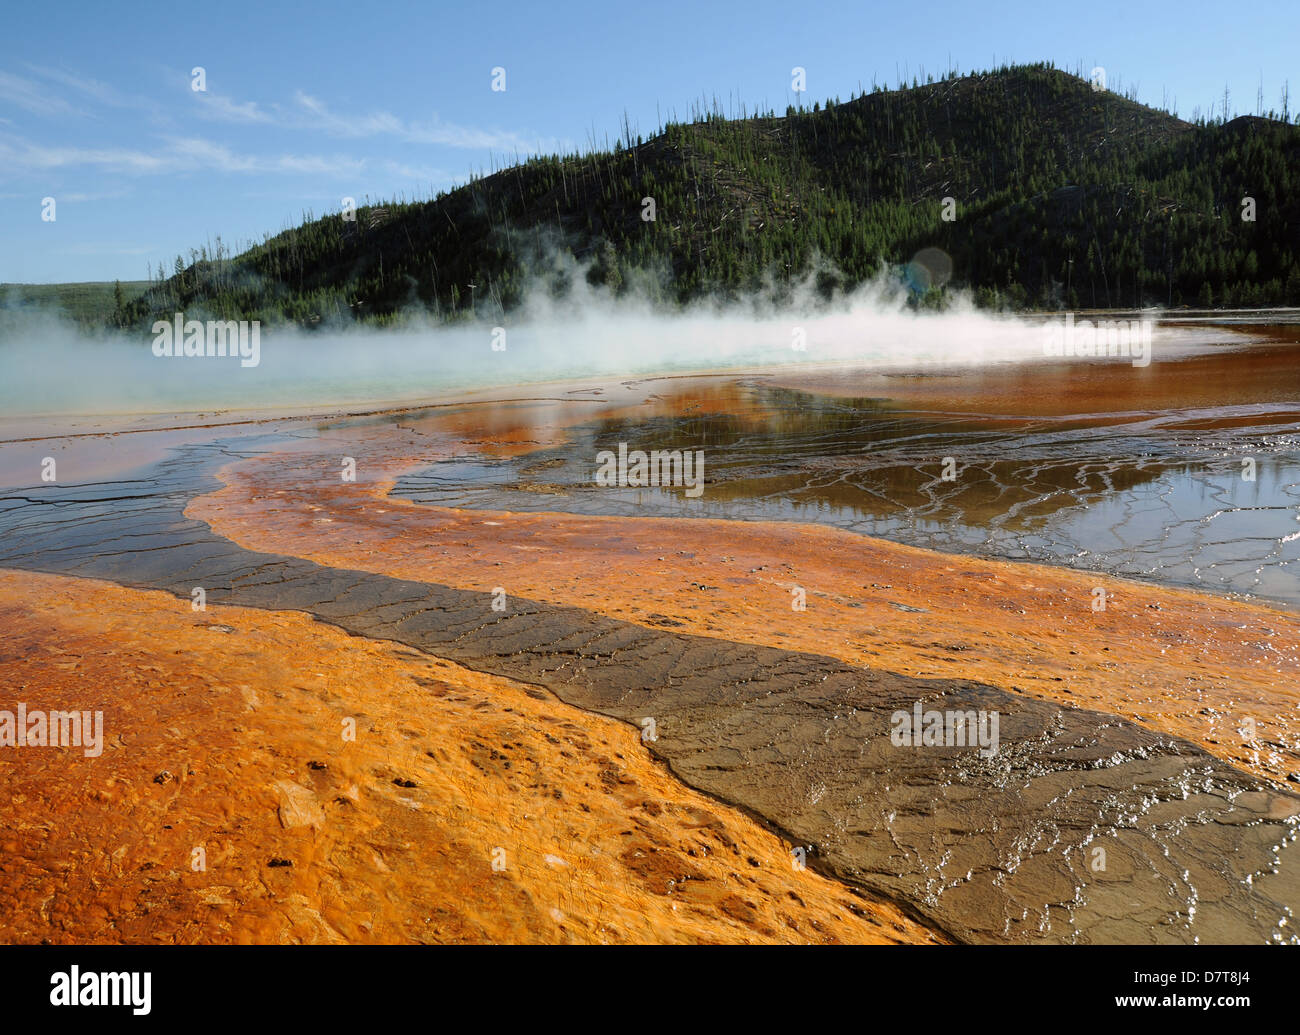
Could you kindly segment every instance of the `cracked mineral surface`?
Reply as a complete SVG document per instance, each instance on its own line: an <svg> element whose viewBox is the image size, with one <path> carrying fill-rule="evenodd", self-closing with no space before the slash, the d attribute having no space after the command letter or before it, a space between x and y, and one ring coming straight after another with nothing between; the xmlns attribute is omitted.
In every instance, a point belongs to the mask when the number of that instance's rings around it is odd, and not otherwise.
<svg viewBox="0 0 1300 1035"><path fill-rule="evenodd" d="M899 935L978 941L1253 942L1287 940L1300 886L1295 850L1300 798L1284 788L1295 769L1296 618L1285 611L1097 575L934 553L878 542L837 527L601 515L565 475L591 448L591 415L647 443L692 419L707 434L717 404L704 392L695 400L563 404L542 421L524 405L338 420L186 442L115 478L8 488L0 501L0 567L100 580L187 600L201 587L218 626L230 608L304 613L365 640L399 643L478 675L547 690L565 704L656 732L632 747L663 761L681 782L759 820L804 854L812 870L920 923ZM965 747L899 747L890 740L891 715L920 705L927 710L998 713L1001 742L992 758ZM315 801L268 783L280 828L300 836L329 827ZM804 398L767 395L755 405L784 415L796 444L806 424ZM723 456L751 457L743 426L709 447ZM1099 584L1114 594L1112 609L1093 611L1089 590ZM791 612L791 587L809 591L809 611ZM543 499L540 515L512 506L518 494ZM341 481L338 461L357 459L359 482ZM514 472L510 497L494 497L501 471ZM1250 738L1231 732L1242 716L1259 716ZM1239 661L1248 667L1240 688L1226 686ZM530 574L533 564L560 568L554 579ZM556 491L527 493L528 479Z"/></svg>

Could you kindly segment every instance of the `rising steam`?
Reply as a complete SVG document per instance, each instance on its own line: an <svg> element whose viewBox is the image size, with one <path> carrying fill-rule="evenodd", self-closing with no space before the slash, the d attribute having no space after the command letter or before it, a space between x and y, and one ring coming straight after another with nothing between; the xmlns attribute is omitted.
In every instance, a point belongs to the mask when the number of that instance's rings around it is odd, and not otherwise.
<svg viewBox="0 0 1300 1035"><path fill-rule="evenodd" d="M288 325L262 326L260 364L245 369L235 357L155 357L150 334L122 333L88 337L49 313L9 309L0 313L0 407L5 415L80 413L167 413L408 402L465 390L564 380L726 369L846 365L861 369L896 370L1044 360L1044 321L979 311L960 293L942 313L911 308L906 285L884 275L829 303L816 294L810 277L776 304L768 296L744 302L704 301L668 312L636 290L616 298L605 288L591 285L575 261L558 259L570 289L560 298L538 281L517 310L495 320L445 324L411 312L400 328L353 327L307 332Z"/></svg>

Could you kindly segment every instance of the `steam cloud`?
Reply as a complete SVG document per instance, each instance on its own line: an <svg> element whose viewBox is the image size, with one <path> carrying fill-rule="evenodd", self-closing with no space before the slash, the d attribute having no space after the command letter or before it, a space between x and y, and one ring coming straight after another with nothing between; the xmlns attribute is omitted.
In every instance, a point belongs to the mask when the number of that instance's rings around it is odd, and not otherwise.
<svg viewBox="0 0 1300 1035"><path fill-rule="evenodd" d="M994 362L1044 362L1044 320L981 312L962 294L943 312L916 311L908 305L906 288L884 275L828 303L812 289L812 275L777 304L766 297L740 302L707 301L668 312L637 291L616 298L605 288L588 284L583 266L569 258L568 291L558 298L539 281L526 293L524 304L503 319L445 324L411 312L401 328L359 327L306 331L287 325L262 326L260 365L246 369L233 357L176 358L154 356L149 333L87 335L47 312L7 309L0 312L0 411L7 415L166 413L407 402L467 390L552 381L726 369L846 365L869 370L970 367ZM494 325L505 328L504 350L493 350ZM1170 341L1157 331L1156 352Z"/></svg>

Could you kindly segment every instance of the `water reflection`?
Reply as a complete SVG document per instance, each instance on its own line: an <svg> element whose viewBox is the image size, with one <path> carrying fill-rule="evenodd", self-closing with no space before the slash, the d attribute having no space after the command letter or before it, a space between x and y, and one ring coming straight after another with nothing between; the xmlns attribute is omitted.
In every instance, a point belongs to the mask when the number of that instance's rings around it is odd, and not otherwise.
<svg viewBox="0 0 1300 1035"><path fill-rule="evenodd" d="M662 395L649 410L595 419L570 428L566 445L514 459L480 459L437 465L399 482L397 494L444 506L592 514L818 522L919 546L1072 566L1300 604L1300 435L1295 411L1271 402L1156 412L1020 416L938 413L900 407L884 397L834 397L758 383ZM680 488L602 488L594 485L597 452L617 449L622 442L631 450L704 449L706 460L704 496L693 500Z"/></svg>

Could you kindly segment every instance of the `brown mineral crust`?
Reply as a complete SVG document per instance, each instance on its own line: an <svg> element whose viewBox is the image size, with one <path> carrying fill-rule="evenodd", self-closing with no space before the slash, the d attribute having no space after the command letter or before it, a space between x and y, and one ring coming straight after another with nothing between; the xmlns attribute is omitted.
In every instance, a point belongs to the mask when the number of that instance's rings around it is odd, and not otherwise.
<svg viewBox="0 0 1300 1035"><path fill-rule="evenodd" d="M1222 760L1279 784L1300 772L1300 616L1266 606L1058 568L942 554L816 525L458 510L418 504L388 495L397 476L438 459L474 452L507 456L562 439L560 426L525 431L510 421L469 410L400 428L342 428L288 451L230 464L219 474L226 487L190 503L186 513L249 549L299 556L327 566L349 568L576 607L650 627L812 653L912 676L969 679L1059 704L1117 714L1151 729L1187 738ZM345 484L335 473L336 454L357 459L357 481ZM1092 610L1098 585L1108 593L1104 611ZM792 610L795 589L805 591L806 611Z"/></svg>
<svg viewBox="0 0 1300 1035"><path fill-rule="evenodd" d="M649 756L633 728L562 704L536 687L475 672L400 645L349 635L300 613L213 606L203 613L168 594L46 574L0 571L2 708L101 710L104 718L103 752L92 758L76 747L0 748L0 780L7 805L0 843L0 940L19 943L646 942L933 942L941 939L892 907L793 865L789 846L745 816L682 785ZM355 721L355 741L343 736L347 721Z"/></svg>

